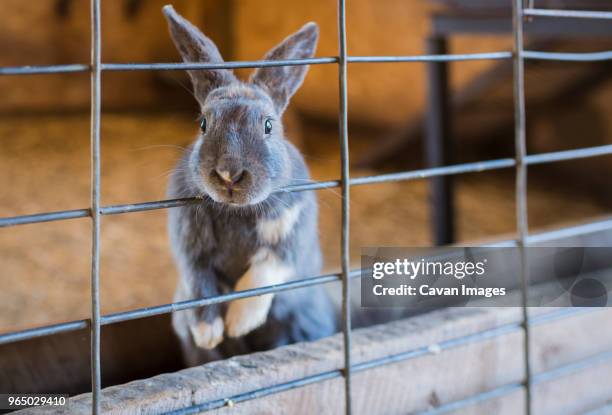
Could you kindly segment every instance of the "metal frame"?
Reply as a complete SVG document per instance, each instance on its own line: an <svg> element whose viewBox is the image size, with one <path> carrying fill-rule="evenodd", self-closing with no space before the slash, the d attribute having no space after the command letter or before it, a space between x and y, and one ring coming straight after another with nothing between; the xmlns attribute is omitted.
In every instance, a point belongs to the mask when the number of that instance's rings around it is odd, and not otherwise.
<svg viewBox="0 0 612 415"><path fill-rule="evenodd" d="M528 226L527 201L527 165L525 160L526 156L526 130L524 64L523 29L522 0L515 0L512 8L513 14L512 18L514 39L513 56L513 72L515 133L516 203L516 217L517 243L520 250L521 274L521 285L522 325L524 332L523 352L525 373L524 385L526 394L525 405L525 414L531 414L532 402L532 384L530 336L529 315L527 306L528 300L528 267L527 252L525 248L529 231Z"/></svg>
<svg viewBox="0 0 612 415"><path fill-rule="evenodd" d="M342 284L342 314L345 364L343 370L332 371L176 411L175 414L190 414L225 406L229 400L235 403L339 377L345 377L345 413L351 414L351 374L382 365L417 357L431 352L427 347L359 364L351 364L350 279L360 277L360 270L349 270L349 230L350 186L430 178L448 179L452 175L515 167L516 174L517 239L500 242L498 246L519 246L523 251L526 246L568 236L612 229L612 219L529 236L527 217L526 171L530 165L612 154L612 144L575 150L527 155L525 147L525 110L523 76L524 59L547 59L567 61L595 61L612 59L612 51L592 53L557 53L523 50L523 20L525 16L560 18L612 19L612 12L522 9L522 0L513 0L513 17L514 51L454 55L444 53L443 49L435 48L432 55L410 56L347 56L345 0L337 0L339 56L296 60L227 62L222 64L163 63L121 64L101 62L101 35L100 0L91 0L91 61L89 65L26 66L0 68L0 75L24 75L83 72L91 72L91 204L89 208L0 218L1 227L89 217L92 222L91 317L87 319L0 334L0 344L13 342L87 328L91 330L92 414L100 414L101 386L100 339L101 326L186 309L340 280ZM266 287L105 315L100 314L99 292L100 224L102 216L176 207L199 202L198 198L152 201L135 204L104 206L100 205L100 152L101 76L104 71L167 70L231 68L253 68L270 66L309 65L314 64L337 64L340 90L339 137L341 150L341 179L286 187L280 192L307 191L336 187L342 188L342 212L341 273L323 275ZM514 63L516 157L453 165L448 165L441 159L436 167L381 175L351 178L349 168L347 69L349 63L424 62L428 63L473 60L478 59L512 59ZM527 391L527 414L531 413L531 388L534 383L545 381L553 372L533 376L530 371L529 333L532 326L553 319L564 318L585 312L580 310L562 310L529 320L526 307L527 277L524 267L521 282L523 298L523 321L519 324L510 324L475 334L447 341L439 345L442 350L484 340L518 330L525 332L524 354L526 365L525 379L522 383L510 385L437 408L426 413L438 414L522 389ZM574 366L581 367L612 357L612 352L561 368L570 371Z"/></svg>
<svg viewBox="0 0 612 415"><path fill-rule="evenodd" d="M95 415L100 412L101 378L100 343L101 334L99 281L100 277L100 222L101 218L100 209L100 137L101 99L101 29L100 0L91 0L91 145L91 204L90 213L92 221L91 294L91 318L90 322L91 356L92 411Z"/></svg>

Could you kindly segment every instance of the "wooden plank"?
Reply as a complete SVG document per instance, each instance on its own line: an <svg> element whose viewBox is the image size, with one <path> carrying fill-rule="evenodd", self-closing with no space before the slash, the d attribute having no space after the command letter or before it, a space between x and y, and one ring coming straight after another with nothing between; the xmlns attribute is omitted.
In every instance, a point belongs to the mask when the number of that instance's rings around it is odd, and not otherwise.
<svg viewBox="0 0 612 415"><path fill-rule="evenodd" d="M494 337L480 338L474 342L447 348L445 342L521 321L520 308L457 308L441 310L386 324L355 330L353 337L353 356L356 364L425 347L430 351L419 356L355 373L353 382L355 414L400 414L425 412L521 382L524 373L522 351L523 333L518 328ZM341 368L343 361L341 335L337 335L316 342L292 345L274 350L225 360L104 389L102 407L108 414L157 414L235 395ZM534 388L534 406L538 414L576 414L603 407L612 394L612 358L601 358L585 365L575 363L606 355L604 351L612 349L612 336L605 333L612 315L612 309L597 309L558 319L543 320L534 326L532 340L533 366L536 377ZM343 411L343 378L334 379L224 407L210 412L214 414L337 414ZM519 388L490 399L474 400L450 408L452 414L524 414L524 391ZM71 399L70 413L90 413L90 395L84 394ZM69 413L63 410L25 410L19 413ZM551 313L554 309L531 309L533 317ZM557 370L569 364L573 370ZM541 375L546 372L555 369L554 375Z"/></svg>
<svg viewBox="0 0 612 415"><path fill-rule="evenodd" d="M568 374L560 374L557 378L538 384L534 388L534 413L545 415L564 415L583 414L588 411L597 409L609 402L612 396L612 359L608 358L595 363L587 367Z"/></svg>
<svg viewBox="0 0 612 415"><path fill-rule="evenodd" d="M557 320L536 327L532 332L532 349L533 357L532 370L534 374L542 373L573 362L608 351L612 351L612 332L609 328L612 321L612 308L602 308L580 314L575 316Z"/></svg>
<svg viewBox="0 0 612 415"><path fill-rule="evenodd" d="M231 359L106 389L104 390L102 408L112 414L153 414L225 397L335 369L342 367L342 339L339 334L317 342L293 345L275 350ZM407 408L421 410L474 394L485 388L494 388L519 379L522 374L520 354L514 352L522 343L522 332L516 332L439 353L432 346L430 355L366 371L356 375L356 408L363 413L370 413L382 403L385 413L405 413ZM354 331L353 339L353 354L355 363L362 362L437 344L446 340L473 334L515 321L521 316L518 309L450 309L437 311L422 316ZM337 413L341 404L342 378L267 397L216 411L220 413L231 409L233 413L267 413L270 408L283 408L289 413ZM72 398L70 413L88 412L89 394ZM470 362L453 371L453 377L448 377L453 362ZM29 410L25 413L37 413L42 410ZM378 394L381 400L377 401L372 398Z"/></svg>

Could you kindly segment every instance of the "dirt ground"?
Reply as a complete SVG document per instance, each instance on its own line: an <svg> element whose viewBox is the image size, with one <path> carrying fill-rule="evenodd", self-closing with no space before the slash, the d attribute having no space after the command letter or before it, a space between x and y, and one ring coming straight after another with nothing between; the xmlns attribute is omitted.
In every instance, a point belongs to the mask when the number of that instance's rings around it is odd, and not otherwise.
<svg viewBox="0 0 612 415"><path fill-rule="evenodd" d="M87 317L89 313L89 281L91 228L88 218L0 229L0 332ZM89 203L89 114L0 118L0 217L88 207ZM194 135L197 127L193 117L173 114L104 114L102 126L102 204L107 205L163 199L168 175L181 152ZM177 275L169 253L166 235L166 211L157 211L102 217L101 288L102 312L107 313L170 302ZM412 246L430 244L427 182L419 181L355 187L351 192L351 251L353 264L358 267L360 246ZM457 183L459 239L463 241L512 235L514 228L514 181L510 170L506 173L486 173L461 176ZM605 213L605 208L589 195L569 194L562 189L532 179L529 194L530 227L534 229L582 220ZM339 173L337 137L334 129L304 128L301 141L314 178L320 180L337 178ZM337 270L340 226L339 189L318 191L320 203L320 233L328 270ZM350 134L355 154L375 144L375 137ZM355 177L376 172L363 170L352 170Z"/></svg>

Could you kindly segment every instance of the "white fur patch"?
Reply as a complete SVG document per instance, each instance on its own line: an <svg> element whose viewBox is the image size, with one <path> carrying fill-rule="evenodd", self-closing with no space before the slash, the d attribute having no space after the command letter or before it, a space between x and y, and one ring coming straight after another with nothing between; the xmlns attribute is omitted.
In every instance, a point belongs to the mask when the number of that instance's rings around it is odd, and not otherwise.
<svg viewBox="0 0 612 415"><path fill-rule="evenodd" d="M196 325L190 327L190 331L196 345L201 348L208 349L214 349L223 339L224 324L221 317L216 317L214 321L210 324L200 320Z"/></svg>
<svg viewBox="0 0 612 415"><path fill-rule="evenodd" d="M266 243L275 244L287 237L297 222L302 209L302 203L296 203L282 212L278 217L273 219L263 220L257 224L257 232L260 238Z"/></svg>
<svg viewBox="0 0 612 415"><path fill-rule="evenodd" d="M246 298L231 302L225 317L226 332L231 337L239 337L245 335L256 328L265 323L273 298L273 293L259 296ZM277 255L268 249L262 248L253 256L250 268L237 282L234 291L239 291L282 283L287 281L294 273L293 268L283 263Z"/></svg>

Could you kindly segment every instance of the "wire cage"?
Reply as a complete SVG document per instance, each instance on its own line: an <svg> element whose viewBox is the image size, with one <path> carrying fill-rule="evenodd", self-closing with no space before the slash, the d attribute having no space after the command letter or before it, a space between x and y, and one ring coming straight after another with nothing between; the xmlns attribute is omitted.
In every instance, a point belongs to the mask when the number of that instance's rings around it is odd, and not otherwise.
<svg viewBox="0 0 612 415"><path fill-rule="evenodd" d="M527 17L597 19L612 19L612 12L539 9L518 0L512 2L512 29L514 40L514 50L485 53L420 55L416 56L348 56L347 48L345 0L337 0L338 56L272 61L237 61L218 64L204 63L147 63L139 64L105 63L101 61L101 31L100 0L91 0L91 61L89 65L69 65L0 67L0 75L28 75L58 73L91 72L91 204L88 208L0 218L0 227L82 218L90 218L92 222L91 279L91 316L87 319L1 334L0 344L89 328L91 335L92 414L100 414L101 386L100 336L102 326L135 319L314 285L342 281L342 321L344 356L344 368L314 375L297 380L201 404L173 412L177 414L197 413L225 406L228 400L236 403L339 377L344 377L346 414L351 414L351 374L428 353L427 347L354 365L351 359L350 279L359 277L360 271L349 268L349 240L350 190L352 186L439 177L492 170L514 168L516 179L516 221L517 238L499 244L519 247L523 253L526 246L564 237L612 229L612 219L538 234L529 234L527 208L527 168L532 165L612 154L612 145L608 145L539 154L526 154L524 60L589 61L612 60L612 51L585 53L561 53L525 50L523 44L523 21ZM171 208L200 202L198 198L151 201L133 204L102 206L100 202L100 155L101 75L105 71L193 70L248 68L315 64L337 66L339 87L339 134L341 157L341 178L336 180L288 186L280 192L310 191L338 187L342 190L341 273L316 276L271 286L105 315L100 314L100 224L102 216ZM351 177L349 169L349 141L347 111L347 66L352 63L451 62L483 59L492 60L513 60L515 157L444 166L364 177ZM532 412L531 389L546 373L533 376L530 367L530 327L544 321L566 317L577 311L568 310L530 318L527 312L527 272L524 258L521 278L522 322L498 327L488 331L443 342L439 347L444 350L517 330L525 332L522 353L525 365L523 382L506 386L436 409L435 413L443 412L470 401L487 399L523 388L526 394L526 414Z"/></svg>

